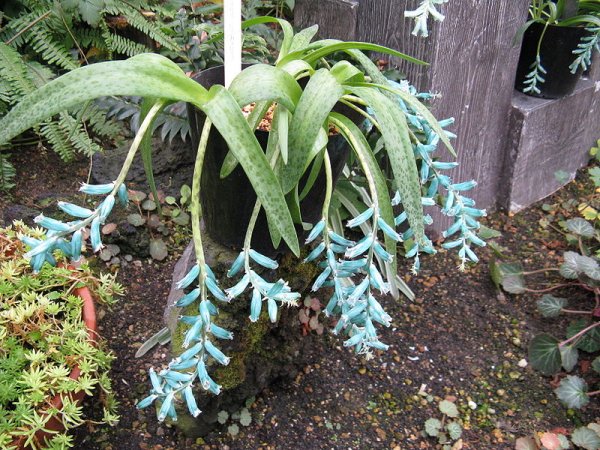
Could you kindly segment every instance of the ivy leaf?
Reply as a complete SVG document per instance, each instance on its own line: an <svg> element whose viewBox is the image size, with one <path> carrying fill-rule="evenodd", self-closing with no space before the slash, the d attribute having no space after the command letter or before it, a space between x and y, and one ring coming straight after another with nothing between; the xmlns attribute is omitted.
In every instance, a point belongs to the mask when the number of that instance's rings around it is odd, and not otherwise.
<svg viewBox="0 0 600 450"><path fill-rule="evenodd" d="M530 343L529 348L529 357L532 367L538 370L545 375L552 375L560 370L561 366L561 354L558 346L559 342L554 336L545 333L534 337Z"/></svg>
<svg viewBox="0 0 600 450"><path fill-rule="evenodd" d="M586 238L590 238L594 236L595 232L594 227L587 221L581 218L573 218L575 219L570 219L566 221L567 229L575 234Z"/></svg>
<svg viewBox="0 0 600 450"><path fill-rule="evenodd" d="M563 254L564 259L564 263L560 266L560 273L564 278L571 279L577 279L579 274L578 263L578 258L580 255L575 252L568 251Z"/></svg>
<svg viewBox="0 0 600 450"><path fill-rule="evenodd" d="M442 427L442 425L441 421L435 418L429 418L425 423L425 433L429 436L433 437L437 437Z"/></svg>
<svg viewBox="0 0 600 450"><path fill-rule="evenodd" d="M449 417L454 418L458 417L459 413L457 408L455 404L447 400L444 400L439 403L439 409L441 412Z"/></svg>
<svg viewBox="0 0 600 450"><path fill-rule="evenodd" d="M578 349L570 345L566 346L560 347L560 351L562 366L567 372L571 372L577 363L578 359Z"/></svg>
<svg viewBox="0 0 600 450"><path fill-rule="evenodd" d="M562 310L568 303L567 299L551 296L553 295L545 294L537 303L537 308L544 318L550 318L559 316Z"/></svg>
<svg viewBox="0 0 600 450"><path fill-rule="evenodd" d="M455 441L459 439L461 437L462 433L462 428L461 426L458 422L452 421L447 424L446 428L448 432L451 439Z"/></svg>
<svg viewBox="0 0 600 450"><path fill-rule="evenodd" d="M587 394L588 387L586 382L580 377L569 375L561 381L558 387L554 391L557 396L568 408L579 409L589 403L589 397Z"/></svg>
<svg viewBox="0 0 600 450"><path fill-rule="evenodd" d="M573 431L571 438L574 445L581 447L587 450L596 450L600 449L600 436L590 429L586 427L580 427Z"/></svg>
<svg viewBox="0 0 600 450"><path fill-rule="evenodd" d="M156 260L161 261L167 257L168 253L167 247L165 243L162 239L153 239L150 243L149 250L151 257Z"/></svg>
<svg viewBox="0 0 600 450"><path fill-rule="evenodd" d="M586 352L593 353L600 350L600 331L598 328L594 328L589 331L581 338L578 341L576 347ZM567 329L567 337L570 338L590 325L585 319L578 319L571 322Z"/></svg>

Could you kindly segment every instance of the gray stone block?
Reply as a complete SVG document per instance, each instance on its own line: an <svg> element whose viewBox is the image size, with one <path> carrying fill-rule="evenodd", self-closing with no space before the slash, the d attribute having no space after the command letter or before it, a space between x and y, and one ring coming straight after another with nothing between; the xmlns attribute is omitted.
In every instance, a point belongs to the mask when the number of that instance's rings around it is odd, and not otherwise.
<svg viewBox="0 0 600 450"><path fill-rule="evenodd" d="M593 127L598 128L598 109L600 102L600 92L592 80L581 80L572 95L556 100L548 100L531 97L515 91L512 104L510 135L508 142L506 171L505 176L508 190L505 205L511 212L516 212L550 195L575 177L576 171L588 163L588 152L593 142L591 136ZM559 170L564 176L554 176Z"/></svg>
<svg viewBox="0 0 600 450"><path fill-rule="evenodd" d="M294 12L294 22L297 27L302 28L318 24L319 26L319 36L322 38L332 38L344 40L356 40L356 33L358 6L358 0L297 0Z"/></svg>

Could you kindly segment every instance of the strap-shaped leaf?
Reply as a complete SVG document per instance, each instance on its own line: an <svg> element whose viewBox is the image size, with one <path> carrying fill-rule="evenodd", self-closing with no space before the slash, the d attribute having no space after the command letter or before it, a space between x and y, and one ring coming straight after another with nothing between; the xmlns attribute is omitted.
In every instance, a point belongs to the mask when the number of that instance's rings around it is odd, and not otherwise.
<svg viewBox="0 0 600 450"><path fill-rule="evenodd" d="M304 49L291 52L285 57L279 60L278 65L284 65L290 61L296 59L303 59L311 64L335 52L350 50L364 50L387 54L400 58L419 65L426 65L427 63L418 59L392 49L381 45L362 42L346 42L331 40L326 41L318 41L310 45Z"/></svg>
<svg viewBox="0 0 600 450"><path fill-rule="evenodd" d="M419 177L416 162L408 132L408 126L405 117L397 103L393 101L376 89L363 87L351 87L352 91L366 102L374 111L381 128L381 132L390 161L395 180L402 198L402 203L407 213L410 226L414 232L415 240L420 246L426 246L426 241L424 233L423 212L421 201L421 193Z"/></svg>
<svg viewBox="0 0 600 450"><path fill-rule="evenodd" d="M232 82L229 90L238 103L242 107L254 102L268 101L272 102L275 101L284 105L289 111L293 112L303 91L292 76L282 69L264 64L257 64L249 67L242 71Z"/></svg>
<svg viewBox="0 0 600 450"><path fill-rule="evenodd" d="M153 124L156 120L158 114L153 116L152 121L140 144L140 152L142 159L146 178L154 199L159 215L162 214L159 198L153 171L152 150L152 136ZM140 109L140 123L142 122L156 101L155 98L148 97L143 99Z"/></svg>
<svg viewBox="0 0 600 450"><path fill-rule="evenodd" d="M90 100L104 96L118 96L122 95L148 97L159 97L173 101L184 101L200 105L206 100L207 92L202 86L187 77L178 66L163 56L152 54L142 54L124 61L112 61L85 66L67 73L43 86L25 97L0 120L0 144L8 141L47 118Z"/></svg>
<svg viewBox="0 0 600 450"><path fill-rule="evenodd" d="M451 154L456 158L456 153L448 137L445 132L441 127L436 119L426 106L421 103L418 99L409 93L395 88L386 82L382 84L360 83L347 83L353 86L376 87L394 94L401 98L409 106L424 118L440 138L440 139L446 146Z"/></svg>
<svg viewBox="0 0 600 450"><path fill-rule="evenodd" d="M247 122L252 130L256 130L256 129L271 105L271 102L267 101L257 102L249 117L248 115ZM233 170L238 166L238 162L234 155L229 150L224 159L220 172L220 178L225 178L230 175Z"/></svg>
<svg viewBox="0 0 600 450"><path fill-rule="evenodd" d="M297 255L299 254L299 246L297 237L290 214L278 181L264 153L241 111L238 104L230 93L224 87L216 85L212 87L209 93L210 100L204 104L202 108L226 141L230 150L242 166L272 224L277 228L292 251Z"/></svg>
<svg viewBox="0 0 600 450"><path fill-rule="evenodd" d="M282 29L283 33L283 38L280 50L278 59L285 57L290 51L291 46L294 38L294 32L292 27L290 23L286 20L270 16L261 16L251 19L247 20L242 23L242 28L245 29L258 24L271 23L275 23L279 24Z"/></svg>
<svg viewBox="0 0 600 450"><path fill-rule="evenodd" d="M394 216L386 180L373 154L371 147L361 131L352 121L343 115L332 111L329 116L329 120L338 128L343 136L349 143L361 162L365 162L366 166L363 170L368 170L373 177L381 216L386 223L393 227L394 225ZM385 236L386 251L392 255L396 255L396 242L386 235ZM397 266L396 259L391 263L395 274Z"/></svg>
<svg viewBox="0 0 600 450"><path fill-rule="evenodd" d="M293 52L295 51L302 50L308 46L318 31L318 25L314 25L298 32L293 38L291 46L289 51Z"/></svg>
<svg viewBox="0 0 600 450"><path fill-rule="evenodd" d="M281 180L284 193L289 192L299 181L309 160L310 152L322 126L333 107L343 94L343 89L339 82L325 69L319 69L310 79L305 88L293 114L289 132L288 153L288 164L283 167Z"/></svg>
<svg viewBox="0 0 600 450"><path fill-rule="evenodd" d="M330 72L340 83L344 83L349 81L360 82L364 82L364 73L356 67L347 61L340 61L331 68Z"/></svg>

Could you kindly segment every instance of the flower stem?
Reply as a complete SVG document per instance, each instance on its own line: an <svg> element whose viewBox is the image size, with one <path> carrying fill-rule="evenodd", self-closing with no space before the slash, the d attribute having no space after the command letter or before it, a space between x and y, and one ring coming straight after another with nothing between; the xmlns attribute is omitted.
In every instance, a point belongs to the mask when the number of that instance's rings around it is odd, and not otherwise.
<svg viewBox="0 0 600 450"><path fill-rule="evenodd" d="M562 347L576 340L581 337L586 333L596 327L600 325L600 322L594 322L592 324L580 331L576 334L570 338L564 341L559 344L559 347Z"/></svg>

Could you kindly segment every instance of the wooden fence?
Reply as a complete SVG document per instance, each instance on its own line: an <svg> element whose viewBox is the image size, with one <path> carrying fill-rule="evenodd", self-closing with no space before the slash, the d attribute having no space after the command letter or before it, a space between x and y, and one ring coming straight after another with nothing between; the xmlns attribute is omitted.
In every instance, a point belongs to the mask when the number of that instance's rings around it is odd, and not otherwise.
<svg viewBox="0 0 600 450"><path fill-rule="evenodd" d="M513 44L515 34L526 18L529 0L452 0L441 6L446 20L430 24L430 36L426 38L411 36L413 22L404 18L404 10L417 7L420 0L296 0L295 23L299 28L318 23L321 37L366 41L388 46L429 62L429 67L418 66L391 59L417 88L442 94L431 106L438 118L454 117L460 166L453 175L456 180L475 179L480 183L474 196L479 206L493 209L497 207L517 211L552 193L575 176L576 170L587 163L589 150L600 134L600 65L597 57L595 66L579 84L574 94L559 100L545 100L524 96L513 89L520 46ZM563 177L554 176L560 170Z"/></svg>

